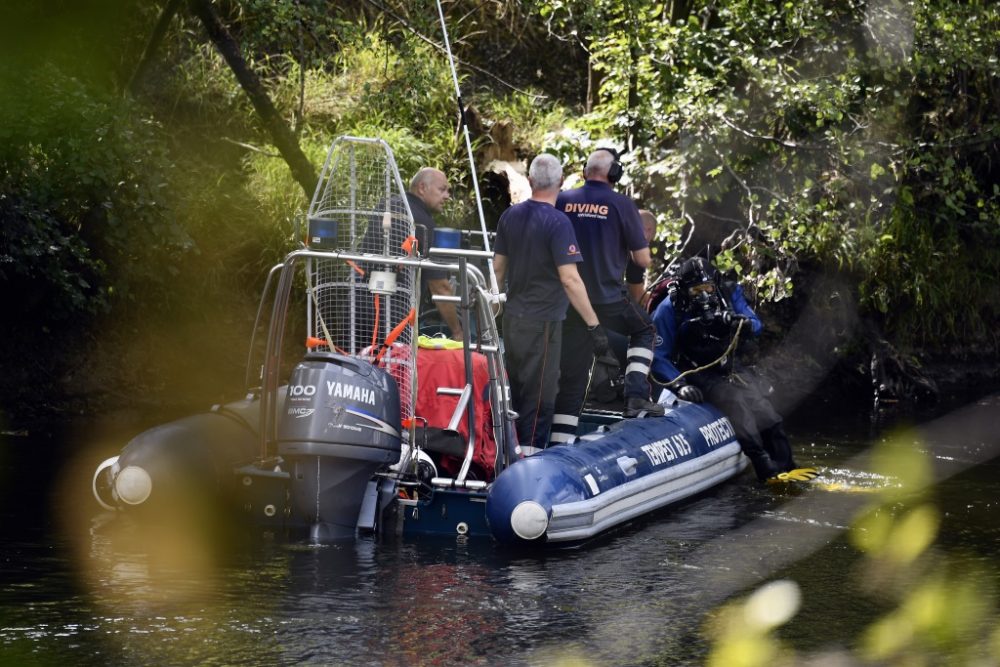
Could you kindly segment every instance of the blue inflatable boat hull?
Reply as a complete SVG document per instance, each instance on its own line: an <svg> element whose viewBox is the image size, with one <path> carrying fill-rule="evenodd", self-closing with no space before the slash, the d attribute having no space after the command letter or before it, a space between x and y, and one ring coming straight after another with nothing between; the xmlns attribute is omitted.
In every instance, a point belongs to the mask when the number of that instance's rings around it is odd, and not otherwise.
<svg viewBox="0 0 1000 667"><path fill-rule="evenodd" d="M489 488L485 513L492 534L500 543L525 545L541 542L568 542L585 540L626 521L695 494L741 473L747 465L728 419L712 406L701 404L682 404L662 417L626 420L577 444L550 448L515 463L501 474Z"/></svg>

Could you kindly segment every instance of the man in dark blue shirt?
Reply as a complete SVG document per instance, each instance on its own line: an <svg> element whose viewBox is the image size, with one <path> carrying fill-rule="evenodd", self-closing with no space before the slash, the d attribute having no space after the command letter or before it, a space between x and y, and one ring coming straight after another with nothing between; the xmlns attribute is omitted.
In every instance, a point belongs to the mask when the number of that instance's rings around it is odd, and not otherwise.
<svg viewBox="0 0 1000 667"><path fill-rule="evenodd" d="M438 169L426 167L419 170L411 180L409 190L406 194L414 220L419 239L421 228L426 230L422 251L426 251L434 235L435 225L433 218L433 213L440 213L444 205L450 198L450 190L446 175ZM454 292L447 273L424 270L421 283L431 295L453 296ZM454 339L461 340L463 333L454 303L439 301L434 304L450 330Z"/></svg>
<svg viewBox="0 0 1000 667"><path fill-rule="evenodd" d="M450 188L446 175L440 170L424 166L410 180L409 189L405 194L422 254L426 252L433 238L435 227L433 215L441 212L444 205L450 198ZM393 213L390 224L388 244L381 220L375 219L369 222L359 248L362 253L387 254L401 257L406 253L401 244L409 235L409 222L404 213L405 209L399 199L394 196L390 208ZM454 291L446 271L423 270L421 278L422 294L453 296ZM463 333L454 302L434 301L435 306L456 340L462 340ZM374 323L374 307L368 300L364 300L359 306L360 317L359 322L372 322L376 328L375 337L380 342L385 333L383 317L379 317L380 322ZM399 271L397 289L401 292L412 289L405 276L406 271ZM407 314L404 310L390 315L391 322L395 323ZM357 276L358 281L366 280L366 276ZM365 265L366 270L373 267Z"/></svg>
<svg viewBox="0 0 1000 667"><path fill-rule="evenodd" d="M591 305L576 266L582 259L570 221L554 207L562 180L562 168L557 158L548 154L540 154L531 162L528 178L532 188L531 198L507 209L499 220L495 246L494 267L500 286L506 285L507 297L502 321L506 367L511 388L513 408L518 414L516 425L519 443L526 454L532 454L547 446L558 384L562 325L569 303L586 328L589 344L605 353L608 347L607 340Z"/></svg>
<svg viewBox="0 0 1000 667"><path fill-rule="evenodd" d="M599 149L590 154L584 170L586 182L582 187L560 193L556 205L572 222L584 258L580 273L595 311L602 325L628 337L625 389L625 417L634 417L643 413L653 416L664 414L663 407L649 400L650 390L648 374L653 355L654 329L648 314L630 299L623 278L629 257L643 269L650 264L651 256L637 208L631 199L614 191L613 185L622 169L616 152L610 149ZM574 439L579 416L586 396L593 353L584 323L570 312L564 327L564 340L559 387L551 438L552 443L570 442Z"/></svg>

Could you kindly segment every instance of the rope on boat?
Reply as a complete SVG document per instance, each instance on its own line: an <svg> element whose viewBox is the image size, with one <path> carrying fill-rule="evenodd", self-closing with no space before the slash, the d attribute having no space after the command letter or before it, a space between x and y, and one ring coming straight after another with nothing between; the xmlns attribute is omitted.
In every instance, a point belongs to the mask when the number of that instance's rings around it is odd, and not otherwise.
<svg viewBox="0 0 1000 667"><path fill-rule="evenodd" d="M343 353L341 350L334 345L332 337L327 327L323 317L319 302L314 290L307 279L306 284L306 289L315 305L315 311L318 322L323 332L327 347L332 351L337 351Z"/></svg>

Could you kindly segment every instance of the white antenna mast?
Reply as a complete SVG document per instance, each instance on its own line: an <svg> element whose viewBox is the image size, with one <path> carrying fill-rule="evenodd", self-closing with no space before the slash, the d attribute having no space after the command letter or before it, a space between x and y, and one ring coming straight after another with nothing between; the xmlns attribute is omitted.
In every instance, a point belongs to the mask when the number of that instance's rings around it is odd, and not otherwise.
<svg viewBox="0 0 1000 667"><path fill-rule="evenodd" d="M445 47L454 84L460 115L460 121L464 136L472 178L478 214L483 240L484 250L488 253L492 252L486 227L474 158L473 151L466 118L465 106L463 101L449 39L441 2L440 0L436 0L437 7L442 28ZM494 295L500 292L496 278L492 257L487 261L491 290Z"/></svg>

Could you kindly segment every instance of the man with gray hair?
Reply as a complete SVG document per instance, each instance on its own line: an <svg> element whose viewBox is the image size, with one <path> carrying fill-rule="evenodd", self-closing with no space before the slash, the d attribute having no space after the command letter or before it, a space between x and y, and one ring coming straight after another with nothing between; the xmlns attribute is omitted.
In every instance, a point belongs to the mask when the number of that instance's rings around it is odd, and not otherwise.
<svg viewBox="0 0 1000 667"><path fill-rule="evenodd" d="M549 154L539 154L531 163L528 176L532 191L531 198L507 209L499 219L495 246L494 267L500 286L506 285L507 298L502 320L505 360L511 388L513 408L518 414L516 427L519 443L527 455L547 447L558 383L561 349L562 324L570 304L588 332L588 345L604 353L608 348L607 338L591 305L576 265L582 260L570 221L554 207L562 181L562 168L558 159Z"/></svg>

